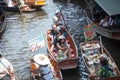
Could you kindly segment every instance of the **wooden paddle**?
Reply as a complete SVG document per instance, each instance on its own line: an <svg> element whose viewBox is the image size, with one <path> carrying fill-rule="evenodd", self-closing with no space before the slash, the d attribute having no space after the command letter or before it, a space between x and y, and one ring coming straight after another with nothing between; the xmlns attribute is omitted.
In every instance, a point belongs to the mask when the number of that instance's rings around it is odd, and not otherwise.
<svg viewBox="0 0 120 80"><path fill-rule="evenodd" d="M63 15L61 9L60 10L60 11L64 24L67 30L68 30L68 28L65 22L64 16Z"/></svg>
<svg viewBox="0 0 120 80"><path fill-rule="evenodd" d="M16 79L14 80L18 80L18 79L13 72L11 73L10 67L7 67L1 60L0 62L7 70L9 72L7 73L11 76L9 77L14 77ZM4 72L3 71L3 73L4 73Z"/></svg>
<svg viewBox="0 0 120 80"><path fill-rule="evenodd" d="M11 73L9 68L5 68L8 70L10 77L14 77L16 79L14 80L18 80L18 79L14 73Z"/></svg>

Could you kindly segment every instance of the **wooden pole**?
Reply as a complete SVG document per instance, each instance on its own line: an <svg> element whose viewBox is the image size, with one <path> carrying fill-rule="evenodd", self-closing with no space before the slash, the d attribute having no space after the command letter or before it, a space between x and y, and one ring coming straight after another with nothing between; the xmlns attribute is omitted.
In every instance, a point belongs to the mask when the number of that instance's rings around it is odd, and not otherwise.
<svg viewBox="0 0 120 80"><path fill-rule="evenodd" d="M68 30L68 28L65 22L64 16L63 15L61 9L60 10L60 11L64 24L67 30Z"/></svg>
<svg viewBox="0 0 120 80"><path fill-rule="evenodd" d="M101 36L99 36L100 40L101 50L103 55L103 47L102 40Z"/></svg>

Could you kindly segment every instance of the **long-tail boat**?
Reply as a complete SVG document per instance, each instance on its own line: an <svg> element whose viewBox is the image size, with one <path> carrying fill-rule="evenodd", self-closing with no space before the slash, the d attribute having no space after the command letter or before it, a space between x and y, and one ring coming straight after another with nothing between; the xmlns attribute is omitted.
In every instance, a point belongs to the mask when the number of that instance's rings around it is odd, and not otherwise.
<svg viewBox="0 0 120 80"><path fill-rule="evenodd" d="M37 73L35 72L36 70L39 71L38 67L35 66L35 59L33 58L35 58L38 56L38 57L42 55L44 57L45 57L48 64L47 64L49 68L50 66L50 72L47 73L47 74L52 73L53 77L53 80L63 80L63 78L60 70L57 64L51 56L50 54L38 54L36 55L34 55L34 56L30 58L30 80L44 80L42 79L42 75L45 76L47 75L45 74L44 75L42 74L40 73L42 72L38 73L40 72ZM47 62L39 62L36 64L40 63L44 64ZM49 75L46 76L49 77ZM42 65L45 66L47 65ZM40 59L39 57L38 59ZM42 57L41 59L43 59ZM40 66L41 66L41 65L40 64ZM45 71L46 71L46 70L45 69ZM36 56L36 57L35 57L35 56Z"/></svg>
<svg viewBox="0 0 120 80"><path fill-rule="evenodd" d="M50 50L52 45L51 44L51 40L49 36L50 33L48 33L52 30L47 30L46 35L46 40L48 51L52 56L57 63L59 67L63 70L68 69L73 69L77 67L78 63L78 51L74 41L72 37L68 31L66 29L65 32L67 33L66 40L68 44L69 42L70 47L72 50L72 54L73 56L69 58L67 58L65 59L60 61L58 60L57 59L54 54L54 52ZM57 54L57 53L56 52L56 54Z"/></svg>
<svg viewBox="0 0 120 80"><path fill-rule="evenodd" d="M90 11L88 10L86 10L88 17L96 24L94 25L93 25L96 30L97 33L101 35L110 39L116 40L120 40L120 8L119 10L120 4L119 6L120 0L115 0L117 1L113 0L91 0L92 2L92 3L91 5L88 1L90 7ZM102 18L103 19L107 16L109 18L108 23L108 25L104 27L105 26L100 25L100 22L102 22ZM89 13L91 12L91 17Z"/></svg>
<svg viewBox="0 0 120 80"><path fill-rule="evenodd" d="M90 74L97 73L95 72L99 69L100 65L100 60L99 59L101 56L106 58L107 59L109 64L110 64L112 69L113 69L113 71L115 74L115 76L113 77L101 79L104 80L119 80L120 78L120 72L114 60L110 54L105 48L100 41L92 40L93 41L88 41L80 43L80 47L83 60L86 67L86 69L89 75ZM94 77L93 80L96 80Z"/></svg>

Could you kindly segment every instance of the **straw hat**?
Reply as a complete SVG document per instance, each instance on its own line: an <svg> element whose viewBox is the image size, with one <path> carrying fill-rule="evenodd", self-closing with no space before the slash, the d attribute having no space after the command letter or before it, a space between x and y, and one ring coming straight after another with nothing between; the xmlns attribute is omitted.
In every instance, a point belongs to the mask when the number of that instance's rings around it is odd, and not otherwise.
<svg viewBox="0 0 120 80"><path fill-rule="evenodd" d="M33 59L34 59L35 62L41 65L45 65L49 64L49 61L48 57L44 54L36 54Z"/></svg>

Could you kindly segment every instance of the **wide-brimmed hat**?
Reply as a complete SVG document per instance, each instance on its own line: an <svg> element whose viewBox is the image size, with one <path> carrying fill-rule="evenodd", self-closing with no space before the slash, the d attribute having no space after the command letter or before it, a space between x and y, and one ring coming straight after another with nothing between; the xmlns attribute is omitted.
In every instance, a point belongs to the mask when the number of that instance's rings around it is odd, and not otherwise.
<svg viewBox="0 0 120 80"><path fill-rule="evenodd" d="M60 39L65 39L65 36L64 35L60 35L59 38Z"/></svg>
<svg viewBox="0 0 120 80"><path fill-rule="evenodd" d="M47 56L44 54L38 54L34 55L34 61L38 64L42 65L46 65L49 64L49 60Z"/></svg>

